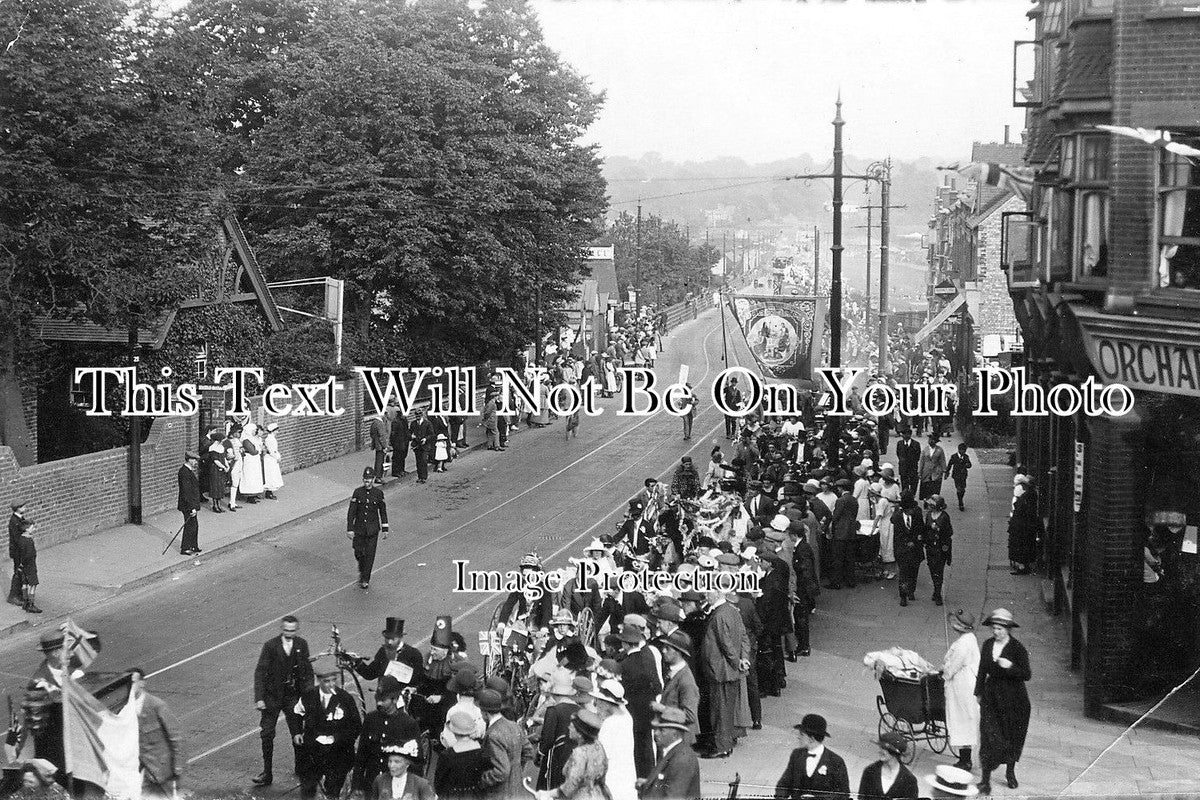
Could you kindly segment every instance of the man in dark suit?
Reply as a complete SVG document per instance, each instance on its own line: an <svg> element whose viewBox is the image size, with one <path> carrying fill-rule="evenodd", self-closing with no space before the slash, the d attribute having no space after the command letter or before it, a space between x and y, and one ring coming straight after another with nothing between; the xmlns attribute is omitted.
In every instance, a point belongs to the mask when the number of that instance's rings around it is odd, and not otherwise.
<svg viewBox="0 0 1200 800"><path fill-rule="evenodd" d="M902 491L915 496L918 489L919 464L921 456L921 447L912 437L912 428L905 427L900 430L901 437L896 444L897 467L900 478Z"/></svg>
<svg viewBox="0 0 1200 800"><path fill-rule="evenodd" d="M651 706L662 689L662 683L655 653L646 647L643 631L634 625L623 624L619 634L622 644L622 655L620 659L622 683L625 687L629 713L633 722L635 767L638 777L645 778L654 766L654 753L651 744L651 722L653 714Z"/></svg>
<svg viewBox="0 0 1200 800"><path fill-rule="evenodd" d="M391 420L389 440L392 450L391 474L394 478L407 474L405 467L409 449L409 426L407 416L397 408L390 408L389 413Z"/></svg>
<svg viewBox="0 0 1200 800"><path fill-rule="evenodd" d="M736 605L731 604L721 591L712 591L705 594L709 612L701 653L701 666L708 691L708 706L712 736L712 749L703 756L707 758L725 758L731 754L734 744L734 729L738 705L741 701L740 690L741 679L748 675L750 667L749 640L741 615Z"/></svg>
<svg viewBox="0 0 1200 800"><path fill-rule="evenodd" d="M610 631L617 634L620 624L627 614L649 615L650 608L643 594L639 592L627 592L617 591L613 593L607 593L601 602L594 629L598 637L605 623L610 621Z"/></svg>
<svg viewBox="0 0 1200 800"><path fill-rule="evenodd" d="M892 515L893 547L899 571L898 580L898 588L901 606L907 606L908 600L915 600L915 588L919 573L920 564L924 559L925 522L915 499L910 495L906 495L901 502L901 508Z"/></svg>
<svg viewBox="0 0 1200 800"><path fill-rule="evenodd" d="M319 783L326 798L339 797L346 777L354 766L354 747L361 728L361 719L356 700L338 685L339 669L334 656L321 656L313 666L319 685L302 693L294 708L295 715L292 732L294 743L303 747L303 761L300 771L300 797L304 800L315 799Z"/></svg>
<svg viewBox="0 0 1200 800"><path fill-rule="evenodd" d="M384 462L389 438L388 423L383 413L372 416L369 429L370 446L374 453L374 464L373 473L382 482L384 478Z"/></svg>
<svg viewBox="0 0 1200 800"><path fill-rule="evenodd" d="M354 490L350 503L347 516L347 537L352 539L354 552L358 566L361 589L368 589L380 533L386 541L389 529L386 505L383 493L375 484L375 472L368 466L363 473L363 485Z"/></svg>
<svg viewBox="0 0 1200 800"><path fill-rule="evenodd" d="M399 681L402 686L421 685L424 675L423 657L420 651L405 642L405 620L388 616L382 634L384 642L370 662L360 657L356 659L354 668L357 673L368 680L381 680L391 663L396 662L398 666L392 669L404 673L405 666L411 673L408 679Z"/></svg>
<svg viewBox="0 0 1200 800"><path fill-rule="evenodd" d="M784 800L799 800L803 798L819 798L823 800L848 800L850 791L848 773L844 759L824 746L824 741L828 736L827 723L824 717L813 713L805 716L800 724L795 726L800 747L792 752L789 762L776 787L775 797Z"/></svg>
<svg viewBox="0 0 1200 800"><path fill-rule="evenodd" d="M383 676L379 681L376 691L376 709L367 714L362 725L352 781L352 788L356 791L368 791L377 776L387 772L387 754L383 748L400 746L411 740L418 739L421 731L419 723L407 713L401 703L402 684L392 676Z"/></svg>
<svg viewBox="0 0 1200 800"><path fill-rule="evenodd" d="M138 704L139 757L143 780L142 798L169 798L177 796L178 783L185 761L183 756L179 724L163 700L147 692L144 685L145 675L144 670L137 668L131 670L131 699Z"/></svg>
<svg viewBox="0 0 1200 800"><path fill-rule="evenodd" d="M200 459L198 454L190 451L185 454L185 462L178 472L178 509L183 515L184 521L180 552L183 556L201 553L198 543L198 511L201 505L201 495L197 471Z"/></svg>
<svg viewBox="0 0 1200 800"><path fill-rule="evenodd" d="M775 515L777 511L777 505L766 492L764 482L759 480L751 480L748 485L755 493L746 501L745 506L749 516L759 526L765 526Z"/></svg>
<svg viewBox="0 0 1200 800"><path fill-rule="evenodd" d="M18 543L24 529L24 524L26 509L26 502L13 502L11 506L12 513L8 522L9 546L9 556L13 563L13 575L8 596L8 602L13 605L24 606L23 589L23 584L19 568L19 562Z"/></svg>
<svg viewBox="0 0 1200 800"><path fill-rule="evenodd" d="M308 643L298 635L299 624L296 617L290 615L281 619L281 634L264 644L255 670L254 691L256 708L261 712L260 723L263 763L263 772L252 780L255 785L266 786L273 782L272 769L273 747L278 716L282 710L292 733L299 729L299 722L295 718L294 707L301 694L312 687L314 674L310 661ZM300 747L294 744L297 772L302 764Z"/></svg>
<svg viewBox="0 0 1200 800"><path fill-rule="evenodd" d="M762 696L779 696L786 683L786 673L784 663L784 636L791 627L788 611L790 598L788 591L791 580L791 567L779 552L783 549L783 542L768 537L760 543L759 557L768 571L760 580L759 587L761 594L754 602L762 623L762 632L759 639L757 657L758 688ZM781 533L772 529L772 535L782 537Z"/></svg>
<svg viewBox="0 0 1200 800"><path fill-rule="evenodd" d="M426 416L424 409L418 408L415 413L415 417L409 426L409 441L414 457L418 479L417 483L425 483L428 475L428 457L434 445L434 435L432 426Z"/></svg>
<svg viewBox="0 0 1200 800"><path fill-rule="evenodd" d="M692 646L691 637L680 629L655 641L662 654L666 676L659 703L654 706L659 712L664 705L682 710L687 726L683 741L689 748L696 743L699 732L699 711L700 691L688 662L692 659Z"/></svg>
<svg viewBox="0 0 1200 800"><path fill-rule="evenodd" d="M859 502L850 489L854 487L848 479L840 479L834 484L839 496L832 510L831 530L832 538L831 578L828 588L838 590L844 585L849 588L856 588L856 577L855 550L858 527L858 518Z"/></svg>
<svg viewBox="0 0 1200 800"><path fill-rule="evenodd" d="M682 741L689 729L682 709L667 706L663 708L652 723L654 742L660 755L649 776L639 789L639 796L645 800L692 800L701 796L699 763L693 750Z"/></svg>
<svg viewBox="0 0 1200 800"><path fill-rule="evenodd" d="M480 782L484 790L484 798L495 800L505 800L523 796L523 764L533 760L533 747L518 725L503 715L503 698L499 692L493 689L483 689L476 694L476 701L485 718L486 730L483 745L491 763L491 767L482 774Z"/></svg>

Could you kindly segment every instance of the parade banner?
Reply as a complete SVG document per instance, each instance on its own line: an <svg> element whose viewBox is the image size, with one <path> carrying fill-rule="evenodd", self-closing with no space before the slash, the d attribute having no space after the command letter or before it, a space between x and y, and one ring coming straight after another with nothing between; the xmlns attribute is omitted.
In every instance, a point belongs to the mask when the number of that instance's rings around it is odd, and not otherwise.
<svg viewBox="0 0 1200 800"><path fill-rule="evenodd" d="M774 295L763 294L759 295L732 295L728 300L730 309L764 377L778 379L815 380L814 369L820 366L826 313L827 297Z"/></svg>

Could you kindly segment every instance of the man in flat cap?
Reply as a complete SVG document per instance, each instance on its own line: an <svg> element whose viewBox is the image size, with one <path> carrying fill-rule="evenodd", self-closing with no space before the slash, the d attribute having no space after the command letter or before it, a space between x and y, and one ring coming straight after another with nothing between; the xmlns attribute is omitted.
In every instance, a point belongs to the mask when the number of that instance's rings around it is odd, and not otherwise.
<svg viewBox="0 0 1200 800"><path fill-rule="evenodd" d="M362 589L368 589L373 568L379 534L386 540L389 530L387 511L383 492L375 484L376 473L368 466L363 472L363 485L354 490L349 506L347 517L347 537L352 539L354 552L359 572L359 584Z"/></svg>
<svg viewBox="0 0 1200 800"><path fill-rule="evenodd" d="M8 522L9 544L9 557L14 562L13 572L8 599L9 603L18 606L24 606L23 587L19 566L18 543L24 528L27 505L23 500L11 504L11 514Z"/></svg>
<svg viewBox="0 0 1200 800"><path fill-rule="evenodd" d="M663 656L666 678L659 702L652 707L659 712L663 706L670 706L683 710L688 728L683 740L690 747L696 743L700 729L699 722L700 691L690 664L693 654L691 637L681 630L676 631L658 639L656 643Z"/></svg>
<svg viewBox="0 0 1200 800"><path fill-rule="evenodd" d="M312 668L319 684L301 695L294 708L295 719L299 720L299 726L292 730L294 743L303 747L303 761L300 770L300 797L304 800L315 799L319 783L326 797L339 797L346 777L353 767L355 758L354 747L362 725L356 701L348 692L338 686L339 669L335 658L329 654L317 658Z"/></svg>
<svg viewBox="0 0 1200 800"><path fill-rule="evenodd" d="M187 556L201 553L198 543L198 512L201 505L201 495L198 475L197 471L200 459L197 453L189 451L185 454L184 464L178 470L178 499L177 508L183 515L183 532L179 553Z"/></svg>

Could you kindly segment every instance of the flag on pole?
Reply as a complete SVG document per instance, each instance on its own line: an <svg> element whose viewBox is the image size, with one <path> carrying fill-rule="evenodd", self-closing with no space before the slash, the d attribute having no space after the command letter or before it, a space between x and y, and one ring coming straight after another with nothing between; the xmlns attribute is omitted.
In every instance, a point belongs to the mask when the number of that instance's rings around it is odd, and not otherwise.
<svg viewBox="0 0 1200 800"><path fill-rule="evenodd" d="M1173 140L1171 131L1136 127L1105 125L1097 125L1096 128L1113 134L1140 140L1149 145L1161 148L1173 153L1191 158L1200 156L1200 149L1184 143Z"/></svg>
<svg viewBox="0 0 1200 800"><path fill-rule="evenodd" d="M142 781L139 766L139 736L136 702L126 702L120 710L115 712L77 683L68 670L64 672L62 693L65 770L73 779L89 782L101 788L107 797L117 800L140 800Z"/></svg>
<svg viewBox="0 0 1200 800"><path fill-rule="evenodd" d="M1031 199L1034 182L1034 171L1029 168L985 162L973 162L964 166L956 165L939 168L954 171L970 180L974 180L979 183L1006 189L1027 202Z"/></svg>
<svg viewBox="0 0 1200 800"><path fill-rule="evenodd" d="M86 630L74 623L69 617L63 624L64 644L68 653L72 656L74 668L86 670L89 665L94 661L100 649L99 639L97 635Z"/></svg>

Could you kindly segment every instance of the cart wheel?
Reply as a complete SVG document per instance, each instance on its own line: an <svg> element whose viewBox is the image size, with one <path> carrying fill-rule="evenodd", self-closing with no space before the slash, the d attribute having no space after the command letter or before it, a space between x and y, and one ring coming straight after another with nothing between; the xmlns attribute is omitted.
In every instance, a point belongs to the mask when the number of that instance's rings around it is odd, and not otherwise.
<svg viewBox="0 0 1200 800"><path fill-rule="evenodd" d="M892 716L885 712L880 715L878 726L878 735L881 737L892 730L892 722L895 719L888 719Z"/></svg>
<svg viewBox="0 0 1200 800"><path fill-rule="evenodd" d="M590 608L583 608L579 614L576 623L577 634L580 640L585 646L595 647L595 640L594 617Z"/></svg>
<svg viewBox="0 0 1200 800"><path fill-rule="evenodd" d="M917 738L913 726L905 719L895 718L892 725L892 730L905 738L910 745L906 750L905 754L901 761L904 765L911 765L915 759Z"/></svg>
<svg viewBox="0 0 1200 800"><path fill-rule="evenodd" d="M940 722L932 722L930 726L928 743L932 751L939 754L946 752L949 746L948 739L948 730L945 725Z"/></svg>
<svg viewBox="0 0 1200 800"><path fill-rule="evenodd" d="M500 659L492 655L489 651L489 654L483 656L482 675L484 679L499 673ZM498 628L500 621L500 612L503 604L499 604L495 608L488 627L489 642L493 641L498 633Z"/></svg>

